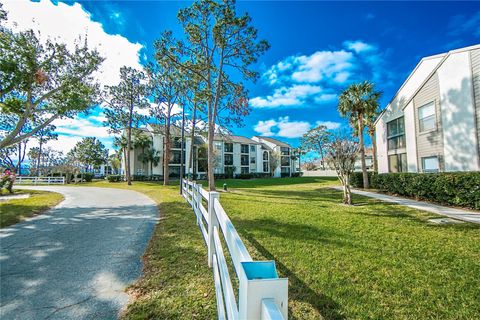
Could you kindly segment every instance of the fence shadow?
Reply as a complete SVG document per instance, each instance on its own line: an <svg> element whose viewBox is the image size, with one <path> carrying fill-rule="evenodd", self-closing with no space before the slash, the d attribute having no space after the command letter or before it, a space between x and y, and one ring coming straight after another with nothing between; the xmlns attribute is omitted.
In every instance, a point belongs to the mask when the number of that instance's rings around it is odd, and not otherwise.
<svg viewBox="0 0 480 320"><path fill-rule="evenodd" d="M324 319L332 320L345 319L345 317L339 312L340 306L331 298L314 290L291 270L255 239L253 235L243 230L242 237L245 239L263 256L267 259L275 261L277 268L281 275L288 277L289 283L289 298L291 299L305 302L312 306ZM296 318L293 314L290 305L289 308L289 318L301 320L300 318Z"/></svg>

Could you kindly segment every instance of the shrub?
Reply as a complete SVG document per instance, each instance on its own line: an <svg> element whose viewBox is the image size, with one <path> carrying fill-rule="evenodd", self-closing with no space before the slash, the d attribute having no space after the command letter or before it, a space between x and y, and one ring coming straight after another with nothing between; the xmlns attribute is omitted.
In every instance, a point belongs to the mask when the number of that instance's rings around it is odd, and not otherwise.
<svg viewBox="0 0 480 320"><path fill-rule="evenodd" d="M359 188L363 188L363 177L362 172L353 172L351 176L350 177L350 184L352 187ZM375 175L377 175L373 172L367 172L371 188L377 188L375 185Z"/></svg>
<svg viewBox="0 0 480 320"><path fill-rule="evenodd" d="M83 177L86 182L91 182L94 176L93 173L87 172L83 174Z"/></svg>
<svg viewBox="0 0 480 320"><path fill-rule="evenodd" d="M121 180L121 176L119 175L109 175L105 178L110 182L120 182Z"/></svg>
<svg viewBox="0 0 480 320"><path fill-rule="evenodd" d="M371 181L373 186L383 192L390 193L422 200L426 200L444 204L480 209L480 172L457 172L453 173L392 173L373 175Z"/></svg>
<svg viewBox="0 0 480 320"><path fill-rule="evenodd" d="M302 177L303 176L303 172L295 172L290 176L295 177Z"/></svg>
<svg viewBox="0 0 480 320"><path fill-rule="evenodd" d="M236 175L236 178L239 179L251 179L253 177L252 174L248 173L242 173L244 174L240 174Z"/></svg>

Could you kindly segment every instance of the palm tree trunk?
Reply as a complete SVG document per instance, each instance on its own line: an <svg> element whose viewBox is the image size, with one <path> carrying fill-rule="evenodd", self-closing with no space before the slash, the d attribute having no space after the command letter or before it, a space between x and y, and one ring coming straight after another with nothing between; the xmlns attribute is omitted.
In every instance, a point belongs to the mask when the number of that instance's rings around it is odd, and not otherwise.
<svg viewBox="0 0 480 320"><path fill-rule="evenodd" d="M375 173L379 172L378 171L378 167L377 152L377 147L376 142L375 131L370 131L370 136L372 143L373 161L373 168Z"/></svg>
<svg viewBox="0 0 480 320"><path fill-rule="evenodd" d="M358 120L358 128L359 144L361 159L361 163L363 179L363 184L365 189L368 189L369 187L368 179L368 175L366 167L365 157L364 140L363 130L364 128L363 115L359 113Z"/></svg>

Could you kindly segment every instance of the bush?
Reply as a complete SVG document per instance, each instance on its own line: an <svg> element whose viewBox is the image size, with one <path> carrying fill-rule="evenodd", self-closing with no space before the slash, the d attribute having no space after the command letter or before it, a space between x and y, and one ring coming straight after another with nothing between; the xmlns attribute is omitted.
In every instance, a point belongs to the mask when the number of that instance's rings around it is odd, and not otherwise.
<svg viewBox="0 0 480 320"><path fill-rule="evenodd" d="M87 172L83 174L83 177L86 182L91 182L94 176L94 174L89 172Z"/></svg>
<svg viewBox="0 0 480 320"><path fill-rule="evenodd" d="M133 181L159 181L163 180L163 176L161 175L145 175L135 174L131 176ZM172 177L172 175L169 176Z"/></svg>
<svg viewBox="0 0 480 320"><path fill-rule="evenodd" d="M236 175L236 178L239 179L251 179L253 177L252 174L248 173L242 173L244 174L240 174Z"/></svg>
<svg viewBox="0 0 480 320"><path fill-rule="evenodd" d="M350 178L350 184L352 187L359 188L363 188L363 176L362 172L353 172ZM376 173L372 172L367 172L369 181L370 183L370 188L377 188L374 183L375 181L375 177Z"/></svg>
<svg viewBox="0 0 480 320"><path fill-rule="evenodd" d="M396 194L401 196L412 197L419 200L426 200L444 204L480 209L480 172L457 172L453 173L392 173L373 175L371 182L372 186L383 192Z"/></svg>
<svg viewBox="0 0 480 320"><path fill-rule="evenodd" d="M292 177L302 177L303 176L303 172L294 172L293 174L292 172Z"/></svg>
<svg viewBox="0 0 480 320"><path fill-rule="evenodd" d="M120 182L121 180L121 176L119 175L109 175L105 178L110 182Z"/></svg>

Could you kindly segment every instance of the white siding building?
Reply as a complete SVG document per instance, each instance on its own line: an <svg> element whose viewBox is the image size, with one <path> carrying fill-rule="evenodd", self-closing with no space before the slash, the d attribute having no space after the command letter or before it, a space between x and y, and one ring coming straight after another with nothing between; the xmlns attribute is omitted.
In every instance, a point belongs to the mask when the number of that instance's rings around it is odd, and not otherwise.
<svg viewBox="0 0 480 320"><path fill-rule="evenodd" d="M233 135L219 135L214 137L215 156L215 174L219 175L236 176L243 174L271 175L270 158L277 153L281 155L279 165L274 171L273 177L289 176L298 171L298 163L293 154L293 149L290 145L274 139L263 137L254 137L250 139L246 137ZM157 165L141 162L138 155L143 151L139 148L131 149L131 175L154 175L163 176L163 168L164 140L163 127L149 125L141 131L152 138L152 147L160 156L160 160ZM201 178L205 177L207 169L207 139L200 135L194 136L192 166L189 165L192 141L188 131L185 135L184 163L185 173L191 173ZM181 169L181 132L177 127L171 127L172 144L169 168L171 177L178 177ZM122 174L125 174L125 159L122 159Z"/></svg>
<svg viewBox="0 0 480 320"><path fill-rule="evenodd" d="M480 44L440 54L423 58L400 88L376 121L376 134L378 165L379 173L396 172L480 171Z"/></svg>

